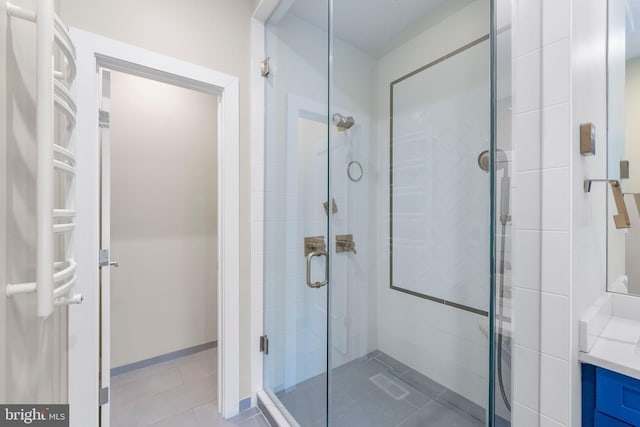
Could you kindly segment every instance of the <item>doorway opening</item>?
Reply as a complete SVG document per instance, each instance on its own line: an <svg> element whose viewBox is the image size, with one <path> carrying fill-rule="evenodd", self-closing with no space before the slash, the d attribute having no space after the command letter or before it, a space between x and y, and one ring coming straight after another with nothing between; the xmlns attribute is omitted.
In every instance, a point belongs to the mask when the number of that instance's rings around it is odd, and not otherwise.
<svg viewBox="0 0 640 427"><path fill-rule="evenodd" d="M113 427L134 420L142 426L165 421L181 425L199 417L204 421L217 413L217 179L217 139L218 95L189 89L126 73L104 69L101 73L102 84L101 161L101 248L109 250L109 274L101 276L103 323L102 334L110 333L110 416Z"/></svg>
<svg viewBox="0 0 640 427"><path fill-rule="evenodd" d="M166 358L211 347L217 342L216 380L210 388L206 403L216 402L208 416L231 418L239 412L239 260L239 81L237 77L71 27L70 34L76 48L77 78L72 89L77 95L77 142L77 183L76 188L78 241L76 247L79 290L85 299L69 317L69 391L69 403L74 409L70 427L101 426L111 426L111 374L137 367L135 359L145 364L157 357ZM216 256L207 258L207 266L214 269L218 288L206 305L216 312L212 325L203 317L195 322L200 331L200 343L192 347L184 342L174 343L173 349L156 349L155 353L137 353L136 358L111 360L111 312L101 304L111 302L111 274L116 281L120 267L123 275L129 266L128 258L110 257L111 223L102 221L106 212L111 216L111 180L103 179L105 171L111 171L111 120L117 119L118 111L111 116L112 107L110 75L111 71L125 73L126 77L147 79L149 84L169 84L171 89L197 91L197 95L209 97L216 110L203 120L214 126L217 146L210 163L215 171L215 181L211 186L218 199L208 225L216 230ZM195 219L188 216L176 222L176 206L168 201L164 191L178 183L177 173L189 174L184 161L186 138L193 129L187 128L167 139L167 129L176 124L173 117L152 120L154 135L138 155L146 162L163 153L158 147L162 138L172 151L173 161L156 168L161 183L151 181L149 171L135 167L143 161L129 165L136 183L146 185L131 194L134 185L126 181L113 187L121 190L126 203L148 201L134 214L127 206L127 217L134 218L138 224L130 234L143 233L154 222L163 224L165 236L170 228L190 231ZM143 295L134 306L145 322L149 320L164 298L172 300L173 306L163 312L166 318L176 313L178 298L189 299L189 306L204 303L193 296L167 297L157 287ZM168 266L158 264L186 262L188 251L176 251L163 262L151 253L138 253L128 250L141 258L156 275L152 279L161 280L157 272ZM161 335L180 335L175 322L165 322ZM148 98L145 94L134 95L128 90L125 99L143 105ZM176 289L192 278L172 276L169 281ZM133 116L125 118L134 122L134 132L148 131ZM181 194L177 204L204 198ZM199 205L187 214L205 216L206 209ZM114 289L115 306L118 294L127 299L133 296ZM204 182L208 168L202 167L199 183ZM155 103L176 104L172 99L164 99ZM132 329L130 322L117 327ZM202 184L196 191L206 191ZM207 336L204 331L216 332Z"/></svg>

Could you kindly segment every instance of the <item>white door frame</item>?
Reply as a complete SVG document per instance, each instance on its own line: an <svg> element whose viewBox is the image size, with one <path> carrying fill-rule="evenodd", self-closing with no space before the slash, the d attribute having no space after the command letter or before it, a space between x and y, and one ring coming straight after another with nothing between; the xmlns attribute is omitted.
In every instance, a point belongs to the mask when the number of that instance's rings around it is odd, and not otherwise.
<svg viewBox="0 0 640 427"><path fill-rule="evenodd" d="M99 241L99 185L100 181L98 115L99 98L98 71L99 66L219 95L218 122L218 316L218 407L225 419L234 415L239 411L239 178L239 78L77 29L71 27L70 34L76 48L78 73L73 88L77 102L77 127L75 132L77 167L76 191L77 231L76 243L77 265L77 290L84 296L84 302L69 312L69 386L70 422L72 427L98 427L99 417L99 312L99 274L98 261Z"/></svg>

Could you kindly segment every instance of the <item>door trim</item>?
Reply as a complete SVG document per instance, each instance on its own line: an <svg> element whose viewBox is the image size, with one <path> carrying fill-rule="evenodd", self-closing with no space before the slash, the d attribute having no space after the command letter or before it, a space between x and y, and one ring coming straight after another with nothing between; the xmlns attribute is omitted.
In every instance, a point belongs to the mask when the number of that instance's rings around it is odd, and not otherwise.
<svg viewBox="0 0 640 427"><path fill-rule="evenodd" d="M76 47L78 73L73 89L77 97L77 126L75 135L77 156L77 237L76 241L78 286L85 299L84 303L69 312L69 386L70 422L72 427L98 426L99 348L99 277L98 262L99 240L99 154L98 109L99 102L97 70L99 66L185 87L219 95L218 126L218 337L219 346L218 369L218 407L225 419L235 415L239 409L239 204L239 78L74 28L69 32Z"/></svg>

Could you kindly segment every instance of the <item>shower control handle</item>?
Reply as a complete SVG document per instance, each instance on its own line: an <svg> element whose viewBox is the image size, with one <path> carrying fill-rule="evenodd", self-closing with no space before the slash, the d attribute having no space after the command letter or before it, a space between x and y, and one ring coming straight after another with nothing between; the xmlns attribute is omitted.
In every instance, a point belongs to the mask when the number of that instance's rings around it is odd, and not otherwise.
<svg viewBox="0 0 640 427"><path fill-rule="evenodd" d="M309 253L306 257L306 282L308 287L316 289L328 285L328 263L326 263L325 272L325 279L321 282L311 282L311 262L314 257L318 257L322 256L327 257L327 252L323 250L315 251Z"/></svg>

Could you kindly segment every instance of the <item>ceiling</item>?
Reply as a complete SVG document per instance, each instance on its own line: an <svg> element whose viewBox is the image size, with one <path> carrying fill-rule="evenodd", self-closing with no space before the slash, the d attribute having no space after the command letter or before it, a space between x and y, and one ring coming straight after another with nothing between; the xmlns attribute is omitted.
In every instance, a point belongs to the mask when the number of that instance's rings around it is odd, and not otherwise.
<svg viewBox="0 0 640 427"><path fill-rule="evenodd" d="M376 58L382 56L398 45L417 35L425 29L440 22L445 18L474 0L334 0L333 24L335 36ZM327 5L326 1L310 0L297 0L291 4L289 11L299 17L323 29L327 29Z"/></svg>

